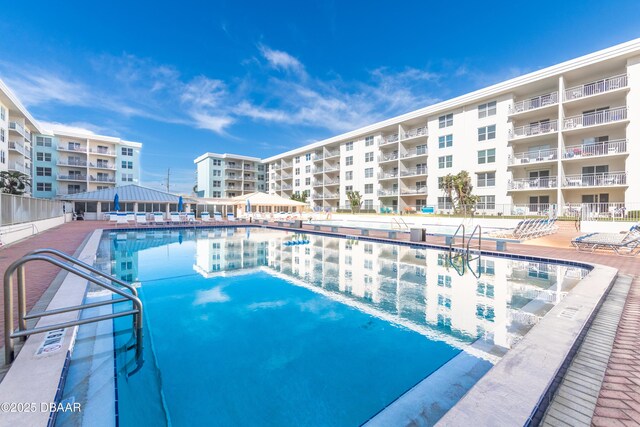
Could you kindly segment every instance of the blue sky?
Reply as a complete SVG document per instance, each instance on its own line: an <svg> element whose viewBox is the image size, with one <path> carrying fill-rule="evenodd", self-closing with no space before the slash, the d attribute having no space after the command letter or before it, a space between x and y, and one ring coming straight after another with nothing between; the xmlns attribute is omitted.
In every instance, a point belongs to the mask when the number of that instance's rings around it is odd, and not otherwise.
<svg viewBox="0 0 640 427"><path fill-rule="evenodd" d="M172 168L173 191L188 191L194 184L194 158L206 151L227 152L265 157L427 105L640 36L640 1L597 2L573 1L500 2L356 1L130 1L113 0L92 5L85 1L41 1L19 2L0 1L0 75L39 120L143 142L143 184L160 188L168 167Z"/></svg>

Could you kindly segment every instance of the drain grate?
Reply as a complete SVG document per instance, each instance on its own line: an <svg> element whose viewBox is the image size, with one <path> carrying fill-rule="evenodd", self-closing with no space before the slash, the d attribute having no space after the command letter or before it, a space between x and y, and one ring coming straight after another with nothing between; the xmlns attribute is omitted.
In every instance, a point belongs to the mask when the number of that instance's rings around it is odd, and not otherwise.
<svg viewBox="0 0 640 427"><path fill-rule="evenodd" d="M562 317L568 319L573 319L580 309L580 307L567 307L558 314L559 317Z"/></svg>

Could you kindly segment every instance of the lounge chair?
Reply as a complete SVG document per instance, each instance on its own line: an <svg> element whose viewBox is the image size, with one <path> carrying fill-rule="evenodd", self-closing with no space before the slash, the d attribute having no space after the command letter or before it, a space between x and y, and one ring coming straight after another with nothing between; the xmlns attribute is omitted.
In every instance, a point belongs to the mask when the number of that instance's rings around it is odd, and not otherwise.
<svg viewBox="0 0 640 427"><path fill-rule="evenodd" d="M117 216L116 226L118 226L129 225L129 221L127 219L127 214L125 213L118 213Z"/></svg>
<svg viewBox="0 0 640 427"><path fill-rule="evenodd" d="M593 252L598 249L613 250L617 255L632 256L636 256L640 251L640 225L633 225L627 233L592 233L578 237L571 242L576 249L581 252Z"/></svg>
<svg viewBox="0 0 640 427"><path fill-rule="evenodd" d="M153 215L153 221L155 225L164 225L164 223L165 223L163 214L160 212L155 212Z"/></svg>
<svg viewBox="0 0 640 427"><path fill-rule="evenodd" d="M223 222L222 214L219 212L214 212L214 221L217 222Z"/></svg>
<svg viewBox="0 0 640 427"><path fill-rule="evenodd" d="M171 212L170 217L170 223L174 225L182 224L183 222L178 212Z"/></svg>
<svg viewBox="0 0 640 427"><path fill-rule="evenodd" d="M228 213L227 216L227 220L230 222L235 222L238 220L234 217L236 216L232 213Z"/></svg>
<svg viewBox="0 0 640 427"><path fill-rule="evenodd" d="M148 224L147 220L146 219L146 213L138 213L135 215L136 221L136 225L141 226L147 226Z"/></svg>
<svg viewBox="0 0 640 427"><path fill-rule="evenodd" d="M188 212L186 216L187 222L192 224L197 222L195 215L196 214L192 212Z"/></svg>
<svg viewBox="0 0 640 427"><path fill-rule="evenodd" d="M135 213L133 212L127 212L126 215L127 221L132 225L136 223Z"/></svg>
<svg viewBox="0 0 640 427"><path fill-rule="evenodd" d="M203 223L207 222L212 222L212 220L209 212L205 211L201 213L201 220Z"/></svg>
<svg viewBox="0 0 640 427"><path fill-rule="evenodd" d="M118 216L117 212L110 212L109 215L109 222L114 224L114 226L117 225L118 217Z"/></svg>

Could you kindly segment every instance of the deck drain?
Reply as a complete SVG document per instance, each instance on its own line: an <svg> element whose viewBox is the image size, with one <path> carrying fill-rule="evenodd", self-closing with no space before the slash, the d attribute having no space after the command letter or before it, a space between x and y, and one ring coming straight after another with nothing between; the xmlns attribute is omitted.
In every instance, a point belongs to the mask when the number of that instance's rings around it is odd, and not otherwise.
<svg viewBox="0 0 640 427"><path fill-rule="evenodd" d="M558 314L559 317L562 317L568 319L573 319L578 312L580 308L581 307L567 307Z"/></svg>

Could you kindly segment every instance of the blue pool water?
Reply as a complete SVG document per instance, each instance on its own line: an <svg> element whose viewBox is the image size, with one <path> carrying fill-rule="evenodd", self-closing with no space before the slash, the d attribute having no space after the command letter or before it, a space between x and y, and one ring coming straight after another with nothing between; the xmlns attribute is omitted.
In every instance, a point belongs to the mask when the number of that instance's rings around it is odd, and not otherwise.
<svg viewBox="0 0 640 427"><path fill-rule="evenodd" d="M104 233L99 261L119 277L137 283L145 309L144 367L133 375L132 351L128 351L130 318L115 320L118 424L122 426L154 425L195 426L203 425L338 426L361 425L436 371L444 372L462 353L477 377L452 377L443 384L441 374L431 395L422 397L433 401L430 419L437 420L510 348L587 273L579 268L495 258L482 259L461 268L446 261L445 252L308 234L302 236L276 229L227 229ZM302 241L306 244L286 245L288 241Z"/></svg>

